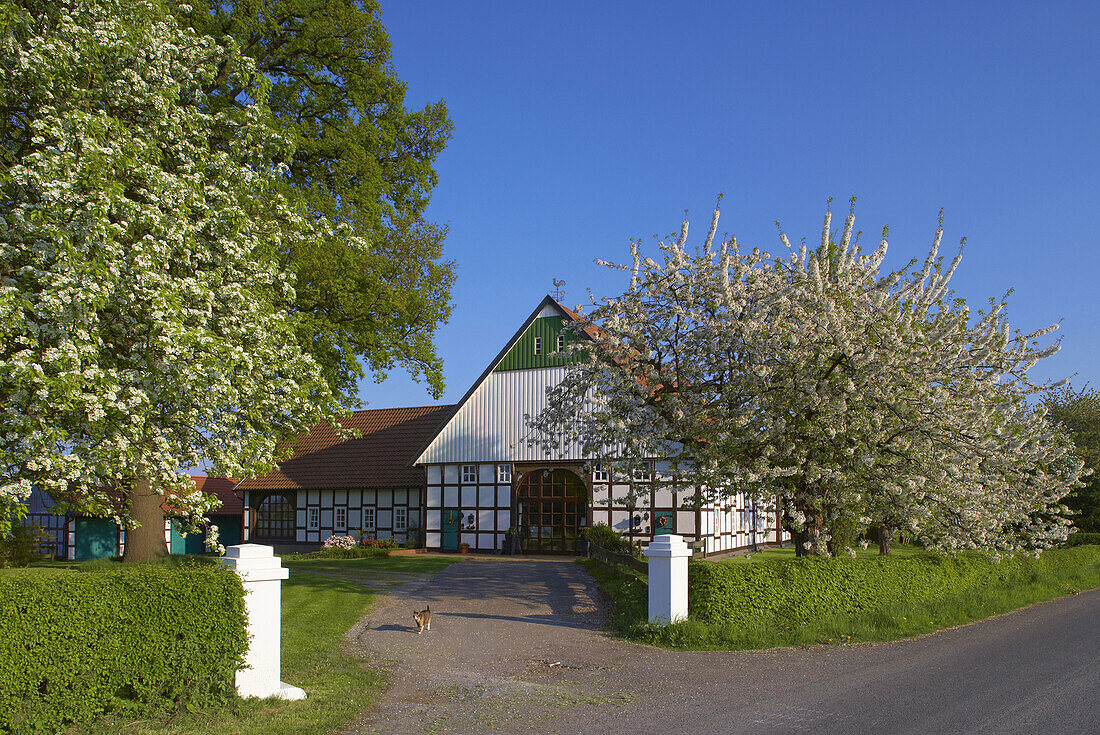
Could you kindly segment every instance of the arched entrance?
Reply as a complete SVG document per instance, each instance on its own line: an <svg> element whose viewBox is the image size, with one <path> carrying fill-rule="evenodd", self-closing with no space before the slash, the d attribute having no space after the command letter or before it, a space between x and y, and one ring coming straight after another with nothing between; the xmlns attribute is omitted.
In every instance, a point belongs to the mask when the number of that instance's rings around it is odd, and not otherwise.
<svg viewBox="0 0 1100 735"><path fill-rule="evenodd" d="M290 542L295 541L295 504L293 495L280 493L273 493L263 497L256 509L255 523L251 537L254 540L258 539L275 541Z"/></svg>
<svg viewBox="0 0 1100 735"><path fill-rule="evenodd" d="M515 517L519 519L518 526L524 552L573 553L580 533L587 523L587 489L584 481L573 472L563 469L531 471L521 479L516 491Z"/></svg>

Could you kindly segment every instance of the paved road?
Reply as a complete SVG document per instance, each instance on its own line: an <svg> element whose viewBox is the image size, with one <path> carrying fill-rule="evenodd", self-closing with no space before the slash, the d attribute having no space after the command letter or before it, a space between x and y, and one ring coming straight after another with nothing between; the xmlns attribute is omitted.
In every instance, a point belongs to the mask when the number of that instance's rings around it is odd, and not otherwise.
<svg viewBox="0 0 1100 735"><path fill-rule="evenodd" d="M880 735L915 733L1100 733L1100 591L1094 591L928 637L893 644L821 647L750 652L676 652L614 640L601 631L605 616L595 582L571 561L537 560L473 560L453 565L432 579L389 594L351 634L359 654L393 672L393 686L356 726L363 733L757 733L874 733ZM431 604L433 630L417 637L410 612Z"/></svg>

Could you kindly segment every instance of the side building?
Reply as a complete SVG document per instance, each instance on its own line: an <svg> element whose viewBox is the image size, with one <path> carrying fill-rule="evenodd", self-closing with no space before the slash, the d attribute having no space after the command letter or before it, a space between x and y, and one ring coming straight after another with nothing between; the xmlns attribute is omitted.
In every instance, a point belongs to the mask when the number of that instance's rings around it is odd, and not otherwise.
<svg viewBox="0 0 1100 735"><path fill-rule="evenodd" d="M333 428L323 423L298 439L292 456L267 475L241 481L235 490L243 495L243 541L267 544L289 551L313 550L334 534L423 544L425 470L411 464L424 445L450 417L454 406L419 407L356 411L340 421L342 427L359 431L359 437L343 440Z"/></svg>

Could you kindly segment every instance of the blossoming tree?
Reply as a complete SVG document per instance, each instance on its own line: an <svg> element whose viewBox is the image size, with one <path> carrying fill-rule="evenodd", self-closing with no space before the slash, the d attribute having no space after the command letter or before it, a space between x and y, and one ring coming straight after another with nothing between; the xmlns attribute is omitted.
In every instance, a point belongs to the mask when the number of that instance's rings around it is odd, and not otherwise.
<svg viewBox="0 0 1100 735"><path fill-rule="evenodd" d="M700 503L741 492L778 511L806 554L827 554L828 529L838 518L902 529L929 547L948 551L973 547L1001 553L1045 547L1065 537L1069 524L1061 498L1077 485L1083 468L1063 434L1051 428L1042 406L1030 407L1027 397L1050 388L1028 379L1028 370L1059 347L1038 343L1054 326L1027 335L1011 331L1004 315L1005 299L991 301L989 311L974 313L947 289L962 252L946 267L939 253L943 221L926 260L888 274L880 269L887 252L887 231L873 253L860 249L851 212L840 233L833 233L827 213L818 248L793 248L781 231L782 255L741 248L734 238L716 243L717 208L703 245L691 250L685 221L678 238L659 243L660 259L644 258L634 241L632 265L605 265L630 271L630 290L596 305L572 330L589 335L574 347L585 356L550 393L549 407L531 422L548 449L572 442L588 457L627 466L648 457L670 457L679 483L705 487Z"/></svg>
<svg viewBox="0 0 1100 735"><path fill-rule="evenodd" d="M338 409L315 361L303 353L294 337L293 284L272 255L308 243L326 227L324 220L303 217L279 195L280 171L271 163L286 143L272 134L261 81L253 78L249 62L231 47L181 27L169 7L156 0L51 0L38 4L11 0L2 4L3 62L0 66L0 219L0 497L10 510L37 483L73 511L114 518L128 528L126 559L140 559L165 554L162 504L194 523L217 501L196 491L182 468L207 464L220 474L248 475L271 465L280 438L303 430ZM214 111L204 91L228 73L257 91L249 105Z"/></svg>

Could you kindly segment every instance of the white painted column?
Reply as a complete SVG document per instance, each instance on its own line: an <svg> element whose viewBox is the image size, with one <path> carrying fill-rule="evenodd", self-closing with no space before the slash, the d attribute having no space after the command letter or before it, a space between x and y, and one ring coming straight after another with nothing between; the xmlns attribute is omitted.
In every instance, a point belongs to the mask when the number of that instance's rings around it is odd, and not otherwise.
<svg viewBox="0 0 1100 735"><path fill-rule="evenodd" d="M237 672L235 678L238 694L243 697L277 697L289 700L297 700L306 698L305 690L280 682L281 655L280 650L281 620L281 582L289 577L289 571L281 566L281 560L273 555L273 547L255 544L243 544L227 548L221 563L232 569L240 576L244 586L249 644L244 667Z"/></svg>
<svg viewBox="0 0 1100 735"><path fill-rule="evenodd" d="M688 615L688 560L692 553L681 535L668 534L655 536L645 552L649 559L648 586L648 601L649 623L664 624L686 619Z"/></svg>

